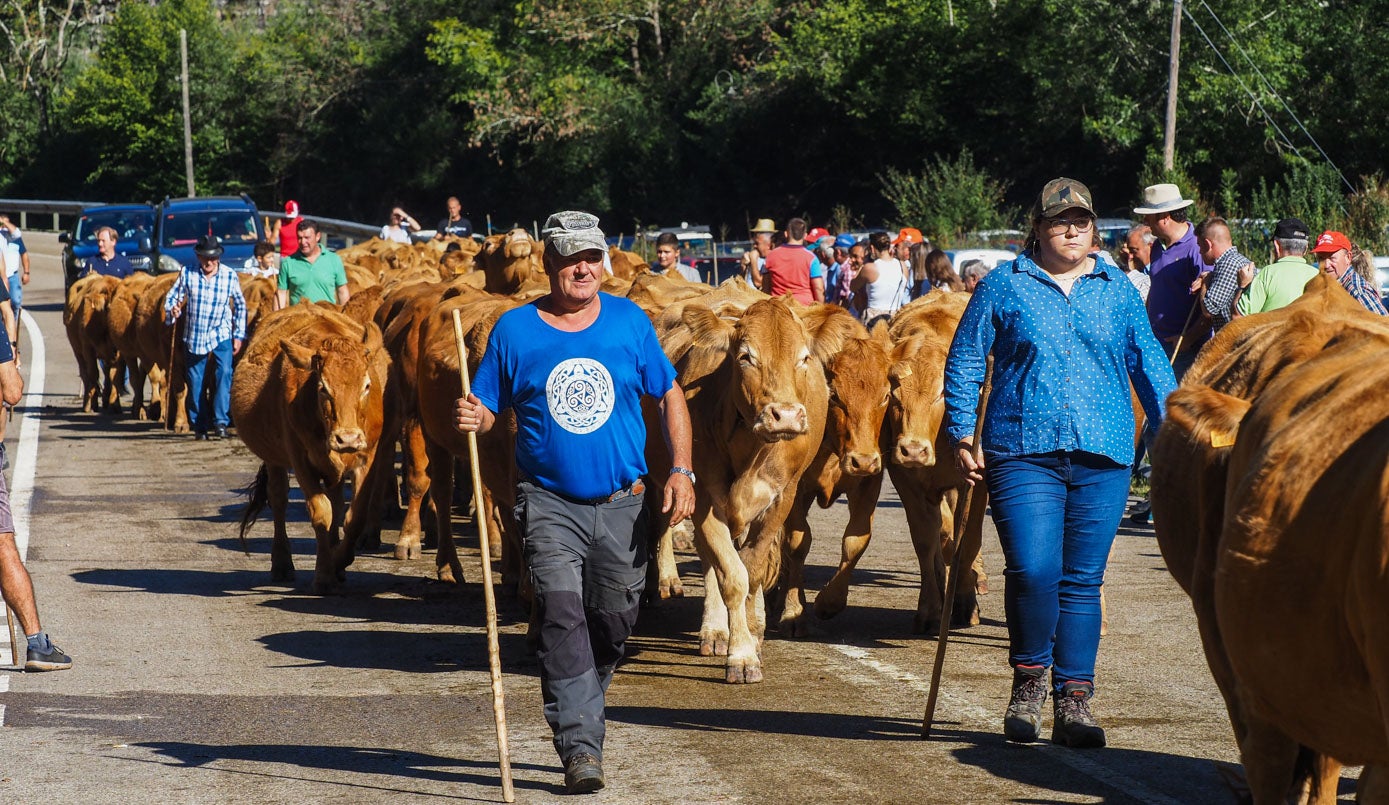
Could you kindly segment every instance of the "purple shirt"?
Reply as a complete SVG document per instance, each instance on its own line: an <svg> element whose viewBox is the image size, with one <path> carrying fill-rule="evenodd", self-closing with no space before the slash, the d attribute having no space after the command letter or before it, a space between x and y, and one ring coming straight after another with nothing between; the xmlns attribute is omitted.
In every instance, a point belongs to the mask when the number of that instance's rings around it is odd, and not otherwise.
<svg viewBox="0 0 1389 805"><path fill-rule="evenodd" d="M1188 224L1188 232L1170 247L1165 247L1160 240L1154 243L1152 261L1150 265L1151 285L1146 305L1152 329L1159 340L1174 338L1182 332L1197 298L1190 293L1190 286L1205 269L1193 225Z"/></svg>

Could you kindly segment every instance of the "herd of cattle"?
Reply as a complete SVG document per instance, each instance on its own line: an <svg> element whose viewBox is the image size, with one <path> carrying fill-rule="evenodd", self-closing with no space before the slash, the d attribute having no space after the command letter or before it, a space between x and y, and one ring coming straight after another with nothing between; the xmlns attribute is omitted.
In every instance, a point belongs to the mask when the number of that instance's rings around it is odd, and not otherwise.
<svg viewBox="0 0 1389 805"><path fill-rule="evenodd" d="M1334 801L1340 764L1369 764L1359 780L1361 801L1389 801L1389 616L1389 418L1377 363L1389 348L1389 328L1364 312L1337 284L1320 278L1288 309L1237 320L1211 341L1174 396L1153 451L1154 521L1167 566L1193 600L1210 668L1225 698L1256 802ZM649 272L638 256L615 249L605 291L629 297L650 315L690 403L698 479L694 544L707 574L700 653L724 656L727 682L759 682L769 597L784 636L807 632L804 563L810 547L809 507L847 498L849 512L838 570L814 599L814 615L829 618L846 608L851 573L868 545L884 472L889 474L904 508L922 573L914 628L927 633L940 628L944 566L954 552L953 528L961 485L943 428L945 354L969 296L937 292L916 301L870 331L842 308L768 297L736 277L715 288ZM463 581L451 525L455 462L468 462L467 442L452 426L452 402L461 392L452 311L462 317L471 372L499 315L547 291L538 242L517 230L458 250L375 241L341 251L353 296L346 306L304 304L274 312L271 280L245 278L249 336L234 374L232 412L238 435L262 462L242 525L242 535L268 502L275 518L271 576L282 582L294 577L285 524L290 469L303 492L317 541L314 591L332 591L359 550L380 547L382 511L393 496L404 510L394 556L413 560L432 529L440 580ZM186 431L173 331L161 318L172 276L127 278L88 277L72 287L63 316L83 380L83 410L119 410L120 372L131 379L133 413ZM478 439L483 490L475 515L488 518L505 580L527 596L515 520L514 420ZM682 595L672 537L652 493L652 596ZM664 477L671 463L653 402L648 409L648 462L654 477ZM976 557L954 611L967 623L978 622L977 594L987 586Z"/></svg>

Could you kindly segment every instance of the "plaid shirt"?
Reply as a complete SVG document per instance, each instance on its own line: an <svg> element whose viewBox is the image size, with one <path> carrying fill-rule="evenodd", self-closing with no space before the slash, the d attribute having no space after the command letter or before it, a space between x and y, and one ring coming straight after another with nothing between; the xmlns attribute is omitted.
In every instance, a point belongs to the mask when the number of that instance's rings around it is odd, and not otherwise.
<svg viewBox="0 0 1389 805"><path fill-rule="evenodd" d="M1352 268L1348 268L1345 273L1340 279L1342 286L1359 302L1369 311L1378 315L1389 315L1389 310L1385 306L1376 290Z"/></svg>
<svg viewBox="0 0 1389 805"><path fill-rule="evenodd" d="M167 295L164 307L166 324L174 324L173 310L186 299L189 299L184 339L187 350L193 355L206 355L229 338L243 341L246 329L246 304L236 272L225 266L220 266L219 271L210 277L204 276L200 269L185 267L176 283Z"/></svg>
<svg viewBox="0 0 1389 805"><path fill-rule="evenodd" d="M1232 246L1224 252L1216 261L1211 271L1211 278L1207 288L1204 300L1205 310L1214 320L1214 328L1218 330L1230 322L1232 307L1240 289L1238 283L1238 269L1252 262Z"/></svg>

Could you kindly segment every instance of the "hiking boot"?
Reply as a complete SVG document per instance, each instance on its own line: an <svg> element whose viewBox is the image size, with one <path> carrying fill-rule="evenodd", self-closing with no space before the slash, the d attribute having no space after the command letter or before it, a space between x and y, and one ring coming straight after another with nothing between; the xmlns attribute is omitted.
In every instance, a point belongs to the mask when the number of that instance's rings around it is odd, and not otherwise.
<svg viewBox="0 0 1389 805"><path fill-rule="evenodd" d="M195 433L195 440L202 441L207 441L209 437L207 431L199 431Z"/></svg>
<svg viewBox="0 0 1389 805"><path fill-rule="evenodd" d="M1145 498L1136 505L1131 513L1128 517L1129 522L1135 525L1147 525L1151 517L1151 501Z"/></svg>
<svg viewBox="0 0 1389 805"><path fill-rule="evenodd" d="M228 439L228 429L224 426L217 426L214 431L212 438L219 440Z"/></svg>
<svg viewBox="0 0 1389 805"><path fill-rule="evenodd" d="M1011 697L1004 719L1004 731L1007 739L1014 742L1025 743L1037 740L1040 733L1041 711L1048 694L1048 687L1045 678L1046 668L1042 666L1015 666Z"/></svg>
<svg viewBox="0 0 1389 805"><path fill-rule="evenodd" d="M1054 720L1052 736L1053 743L1074 748L1097 748L1106 746L1105 734L1091 714L1088 703L1093 693L1092 685L1082 682L1065 682L1061 691L1054 693Z"/></svg>
<svg viewBox="0 0 1389 805"><path fill-rule="evenodd" d="M45 653L33 648L28 648L24 669L29 672L37 672L63 670L71 668L73 664L73 660L55 645L50 643L49 651Z"/></svg>
<svg viewBox="0 0 1389 805"><path fill-rule="evenodd" d="M582 794L595 792L603 788L605 783L601 763L597 758L590 754L582 753L569 758L565 765L565 783L567 794Z"/></svg>

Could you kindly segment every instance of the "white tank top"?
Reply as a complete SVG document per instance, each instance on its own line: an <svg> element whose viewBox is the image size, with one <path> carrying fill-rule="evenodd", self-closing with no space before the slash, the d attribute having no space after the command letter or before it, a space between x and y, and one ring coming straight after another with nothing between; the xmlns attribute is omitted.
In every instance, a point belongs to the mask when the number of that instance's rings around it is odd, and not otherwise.
<svg viewBox="0 0 1389 805"><path fill-rule="evenodd" d="M866 285L867 294L866 307L872 310L894 311L903 304L903 299L908 290L902 263L896 259L884 257L875 260L873 264L877 271L877 279Z"/></svg>

